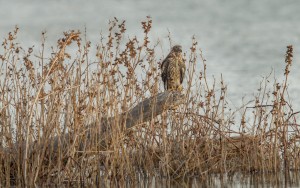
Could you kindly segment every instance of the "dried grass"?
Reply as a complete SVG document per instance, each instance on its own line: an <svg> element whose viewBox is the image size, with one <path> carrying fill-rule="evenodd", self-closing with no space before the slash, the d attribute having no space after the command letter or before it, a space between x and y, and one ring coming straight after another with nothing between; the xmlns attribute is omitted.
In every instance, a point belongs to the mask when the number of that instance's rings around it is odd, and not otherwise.
<svg viewBox="0 0 300 188"><path fill-rule="evenodd" d="M129 129L125 128L126 122L120 120L120 114L125 114L137 104L147 98L163 91L157 54L158 43L150 42L148 36L153 21L149 18L141 24L144 31L144 37L141 41L135 37L127 39L125 23L115 19L109 23L109 36L103 37L96 48L96 62L91 62L91 42L82 40L80 32L73 31L65 32L63 38L58 41L58 45L48 59L45 54L45 32L42 36L43 40L39 53L34 48L24 49L16 42L18 27L3 41L0 58L0 174L0 184L7 187L14 185L26 186L41 185L74 185L83 186L106 183L113 185L124 185L153 177L162 177L174 179L185 177L205 178L213 174L233 175L237 173L247 174L256 173L262 174L287 172L300 169L299 131L296 116L299 112L294 112L288 101L287 85L290 67L292 65L293 47L288 45L286 59L285 80L281 83L274 82L273 90L268 90L269 77L260 85L260 91L255 98L255 102L249 102L240 108L243 112L240 120L235 119L238 110L231 110L226 100L227 88L223 80L209 84L206 75L206 62L195 40L185 55L187 66L185 89L186 102L174 110L169 110L147 122L142 122ZM101 134L103 123L110 117L114 117L109 125L110 136ZM76 53L68 54L68 48L77 48Z"/></svg>

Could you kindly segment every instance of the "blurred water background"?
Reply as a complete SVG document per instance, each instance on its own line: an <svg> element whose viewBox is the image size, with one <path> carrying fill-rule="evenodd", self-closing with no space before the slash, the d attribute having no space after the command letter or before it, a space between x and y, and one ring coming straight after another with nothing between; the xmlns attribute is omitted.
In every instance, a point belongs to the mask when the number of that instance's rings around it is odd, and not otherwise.
<svg viewBox="0 0 300 188"><path fill-rule="evenodd" d="M228 87L228 93L229 101L235 106L242 105L242 97L250 97L254 95L259 87L259 82L273 70L278 81L282 81L285 66L284 61L286 46L290 44L294 45L294 60L289 81L289 90L292 101L293 107L299 109L300 100L298 96L300 89L299 85L300 75L298 71L300 67L299 63L300 31L300 0L211 0L207 1L203 0L174 1L168 0L111 0L107 1L97 0L10 0L0 0L0 33L1 41L17 24L20 28L19 41L23 46L39 48L41 44L41 31L47 31L47 44L49 51L51 46L56 44L57 39L62 36L62 32L72 29L84 31L86 27L87 37L95 47L100 39L100 33L107 33L108 22L116 17L120 20L126 20L128 36L143 35L140 22L146 19L146 16L151 16L153 20L153 28L150 36L153 41L160 40L163 48L162 55L166 55L170 47L167 35L170 31L174 43L181 44L187 52L192 42L192 36L196 37L207 61L208 71L208 77L220 79L221 73Z"/></svg>

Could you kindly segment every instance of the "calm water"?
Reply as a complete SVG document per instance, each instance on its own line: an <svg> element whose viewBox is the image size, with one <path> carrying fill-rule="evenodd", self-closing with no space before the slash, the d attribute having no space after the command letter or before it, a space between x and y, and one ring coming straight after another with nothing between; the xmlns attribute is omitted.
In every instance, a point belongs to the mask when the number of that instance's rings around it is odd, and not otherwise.
<svg viewBox="0 0 300 188"><path fill-rule="evenodd" d="M0 0L0 35L2 39L16 24L22 29L18 40L25 46L40 45L40 32L47 30L48 47L53 46L64 30L77 29L83 30L86 26L88 39L95 45L99 40L99 33L107 31L107 22L114 17L127 20L127 30L129 35L143 35L140 26L140 21L144 20L149 14L153 19L153 28L151 36L152 40L160 39L164 48L162 53L166 54L169 48L167 36L169 30L174 43L180 43L187 50L191 43L192 35L196 36L207 60L209 77L215 76L218 80L221 74L228 85L229 97L233 105L240 105L242 96L251 96L255 93L260 81L274 69L279 82L283 78L284 64L284 55L288 44L294 44L294 62L289 86L291 98L295 107L300 108L300 100L298 96L300 89L299 85L300 75L298 71L300 67L299 60L300 48L300 0L213 0L167 1L157 0L113 0L107 1L91 0L87 1L81 0L14 0L10 1Z"/></svg>
<svg viewBox="0 0 300 188"><path fill-rule="evenodd" d="M289 175L291 176L287 179L284 178L284 175L274 174L262 175L256 174L249 176L244 176L240 174L229 177L225 176L222 178L218 175L212 175L204 179L195 178L185 179L177 179L169 180L165 178L156 177L137 180L136 182L130 182L122 183L122 181L107 181L100 179L100 187L129 187L152 188L164 188L168 187L173 188L255 188L259 187L270 188L281 188L285 187L294 188L298 188L300 185L299 176L300 175L294 172ZM68 187L60 185L59 187Z"/></svg>

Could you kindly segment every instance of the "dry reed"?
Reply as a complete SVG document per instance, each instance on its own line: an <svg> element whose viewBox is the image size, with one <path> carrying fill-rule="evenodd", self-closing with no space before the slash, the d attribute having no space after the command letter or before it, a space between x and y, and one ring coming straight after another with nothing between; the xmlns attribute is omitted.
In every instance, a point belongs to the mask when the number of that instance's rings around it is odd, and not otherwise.
<svg viewBox="0 0 300 188"><path fill-rule="evenodd" d="M299 170L300 164L299 131L296 116L299 112L293 111L288 101L287 84L293 53L293 46L287 46L285 77L283 83L274 82L273 90L268 90L267 84L263 84L253 103L249 102L242 107L243 113L241 120L234 119L237 111L231 110L226 100L227 88L223 80L209 84L206 75L206 62L195 39L185 55L187 65L186 80L184 87L185 103L172 110L168 110L146 122L141 122L126 130L126 122L119 120L131 109L140 102L161 92L163 87L160 79L159 60L156 54L159 43L152 43L148 37L153 21L149 18L141 24L144 31L144 37L141 41L136 37L126 38L125 21L112 20L109 24L108 37L102 37L96 48L96 62L91 62L91 43L81 38L80 32L73 31L65 32L63 38L58 40L58 45L48 58L45 54L45 33L42 34L43 41L38 53L35 48L24 49L16 42L18 27L3 40L0 58L0 184L7 187L14 185L24 186L43 185L73 185L84 186L95 184L125 185L154 177L164 177L173 179L185 177L204 178L213 174L232 175L239 173L245 174L258 173L264 174L285 172L287 176L291 170ZM106 125L110 135L102 134L104 123L110 117L110 123ZM77 49L75 53L68 52L68 48ZM266 77L265 83L270 79Z"/></svg>

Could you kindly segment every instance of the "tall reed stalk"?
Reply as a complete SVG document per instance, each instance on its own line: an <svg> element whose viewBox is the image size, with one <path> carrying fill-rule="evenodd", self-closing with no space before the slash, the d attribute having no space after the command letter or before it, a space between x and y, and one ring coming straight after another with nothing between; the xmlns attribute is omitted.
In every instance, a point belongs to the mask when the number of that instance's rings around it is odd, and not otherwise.
<svg viewBox="0 0 300 188"><path fill-rule="evenodd" d="M67 185L86 186L96 184L100 186L104 183L121 186L138 182L152 177L181 178L207 178L213 174L232 176L237 173L248 174L259 173L263 174L284 172L288 175L290 170L299 170L299 132L297 120L298 111L294 111L288 101L288 81L293 54L293 46L287 46L285 77L283 83L274 82L272 91L269 87L270 76L266 77L253 101L249 101L239 109L232 109L227 102L227 86L224 80L215 80L211 85L206 75L207 71L206 61L195 38L190 47L183 52L187 68L184 85L185 103L174 109L170 109L146 122L142 121L128 129L123 119L134 106L148 98L164 91L160 76L160 64L163 57L158 56L160 43L149 40L153 20L147 18L142 24L144 38L127 37L125 21L113 20L109 23L108 36L100 36L100 40L96 46L78 31L65 32L63 38L59 39L56 47L49 55L46 45L46 33L42 34L42 46L24 49L17 39L18 27L4 39L0 53L0 182L2 186ZM110 124L106 124L110 134L102 135L103 127L109 119ZM241 120L237 113L242 110Z"/></svg>

